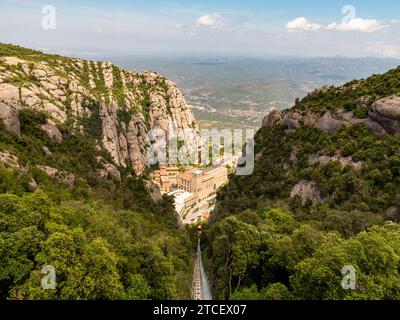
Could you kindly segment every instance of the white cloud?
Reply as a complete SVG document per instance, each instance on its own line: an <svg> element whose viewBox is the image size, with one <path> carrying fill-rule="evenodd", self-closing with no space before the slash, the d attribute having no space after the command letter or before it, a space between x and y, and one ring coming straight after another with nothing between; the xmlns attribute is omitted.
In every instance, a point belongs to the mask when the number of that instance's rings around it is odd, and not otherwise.
<svg viewBox="0 0 400 320"><path fill-rule="evenodd" d="M286 28L289 31L318 31L323 30L346 31L354 31L359 32L370 33L380 31L385 29L390 28L390 24L400 24L400 20L392 20L387 23L374 19L370 19L356 18L352 19L347 22L337 23L335 22L328 25L322 25L315 22L311 22L304 17L299 17L287 23Z"/></svg>
<svg viewBox="0 0 400 320"><path fill-rule="evenodd" d="M374 19L369 19L355 18L346 23L343 23L339 24L335 23L329 24L326 28L327 30L346 31L353 31L364 32L369 33L379 31L384 29L389 28L389 25L385 24L384 23Z"/></svg>
<svg viewBox="0 0 400 320"><path fill-rule="evenodd" d="M376 42L378 43L373 43L368 45L366 49L367 52L376 55L387 58L398 58L400 55L400 45L391 44L387 44L380 42Z"/></svg>
<svg viewBox="0 0 400 320"><path fill-rule="evenodd" d="M199 17L196 21L196 25L199 26L204 27L208 27L214 29L216 29L225 26L225 22L221 14L217 12L210 14Z"/></svg>
<svg viewBox="0 0 400 320"><path fill-rule="evenodd" d="M287 23L286 28L289 31L317 31L322 29L322 27L320 24L311 22L309 21L304 17L299 17Z"/></svg>

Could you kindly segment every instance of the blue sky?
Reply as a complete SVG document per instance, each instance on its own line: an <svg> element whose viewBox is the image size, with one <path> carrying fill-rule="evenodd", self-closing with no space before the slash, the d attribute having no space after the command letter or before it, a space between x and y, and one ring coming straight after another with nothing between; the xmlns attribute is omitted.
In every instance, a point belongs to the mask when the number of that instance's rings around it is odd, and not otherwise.
<svg viewBox="0 0 400 320"><path fill-rule="evenodd" d="M243 54L261 54L307 56L363 56L400 57L400 2L391 0L371 1L366 0L340 1L283 0L277 1L245 0L165 0L72 1L50 0L0 0L0 41L15 43L43 50L68 54L91 55L125 55L149 53L168 54L174 53ZM48 21L55 21L54 28L44 29L42 23L50 12L41 13L44 5L51 5L55 13Z"/></svg>

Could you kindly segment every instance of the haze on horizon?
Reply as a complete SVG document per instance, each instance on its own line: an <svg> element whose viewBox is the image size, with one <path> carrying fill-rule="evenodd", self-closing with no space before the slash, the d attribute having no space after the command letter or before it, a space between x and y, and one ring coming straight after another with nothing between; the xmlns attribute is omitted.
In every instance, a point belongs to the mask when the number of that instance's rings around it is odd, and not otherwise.
<svg viewBox="0 0 400 320"><path fill-rule="evenodd" d="M291 0L274 3L258 0L241 1L235 0L212 1L208 0L187 1L183 0L92 1L32 0L1 0L0 23L0 42L17 44L48 52L54 52L67 55L92 56L112 56L144 54L169 55L173 54L250 55L323 56L376 57L395 58L400 57L400 2L385 0L379 1L335 1L331 0L320 2L305 0L297 1ZM41 11L45 5L55 8L56 25L55 29L45 30L42 26L42 21L46 14Z"/></svg>

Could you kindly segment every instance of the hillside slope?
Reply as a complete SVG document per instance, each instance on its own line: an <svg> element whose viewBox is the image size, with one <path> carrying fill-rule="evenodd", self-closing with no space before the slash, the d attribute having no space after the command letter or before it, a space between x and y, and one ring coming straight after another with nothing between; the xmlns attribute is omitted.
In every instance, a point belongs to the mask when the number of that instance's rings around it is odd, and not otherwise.
<svg viewBox="0 0 400 320"><path fill-rule="evenodd" d="M400 67L382 75L376 75L368 79L355 81L338 88L323 88L312 93L288 110L271 112L256 136L256 160L254 173L249 176L233 176L227 186L219 193L213 221L205 234L207 264L216 297L268 299L389 299L398 299L400 278L397 267L400 260L399 243L400 229L397 223L400 219ZM340 270L347 265L352 265L356 271L358 282L355 290L345 290L340 286L343 276Z"/></svg>
<svg viewBox="0 0 400 320"><path fill-rule="evenodd" d="M60 126L76 130L86 130L96 138L96 145L109 152L116 166L131 167L140 175L148 165L145 155L150 143L146 136L149 129L158 128L164 130L167 135L172 134L171 129L176 130L176 134L183 143L188 144L192 142L198 130L196 121L183 96L174 83L155 73L147 72L143 74L118 68L110 63L89 61L45 54L35 51L14 46L0 44L0 117L7 130L18 133L20 129L18 114L20 110L28 109L45 113L48 119L41 128L54 140L61 140ZM193 134L188 133L188 128L193 129Z"/></svg>
<svg viewBox="0 0 400 320"><path fill-rule="evenodd" d="M148 166L145 152L150 143L146 137L147 130L158 126L167 130L174 123L180 140L193 140L183 130L191 126L196 133L197 125L181 94L173 83L153 73L140 74L120 69L108 63L87 61L46 54L14 46L0 44L0 299L190 299L193 257L192 243L185 230L179 230L172 199L163 196L153 187L146 174ZM42 286L46 271L44 266L54 266L56 278L56 289L44 290Z"/></svg>

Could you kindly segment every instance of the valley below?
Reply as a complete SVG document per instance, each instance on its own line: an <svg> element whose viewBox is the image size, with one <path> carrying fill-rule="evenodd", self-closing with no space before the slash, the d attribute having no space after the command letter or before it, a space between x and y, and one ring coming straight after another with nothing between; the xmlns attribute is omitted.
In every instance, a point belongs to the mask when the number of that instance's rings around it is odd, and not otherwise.
<svg viewBox="0 0 400 320"><path fill-rule="evenodd" d="M187 55L180 57L155 56L151 57L138 56L124 57L104 57L104 59L128 69L132 68L139 71L154 70L176 82L184 94L201 128L260 128L264 117L270 110L275 109L283 110L292 106L296 98L302 98L315 89L326 86L343 84L354 79L358 79L385 72L399 65L398 59L352 58L339 57L327 58L313 58L246 56L206 56Z"/></svg>

